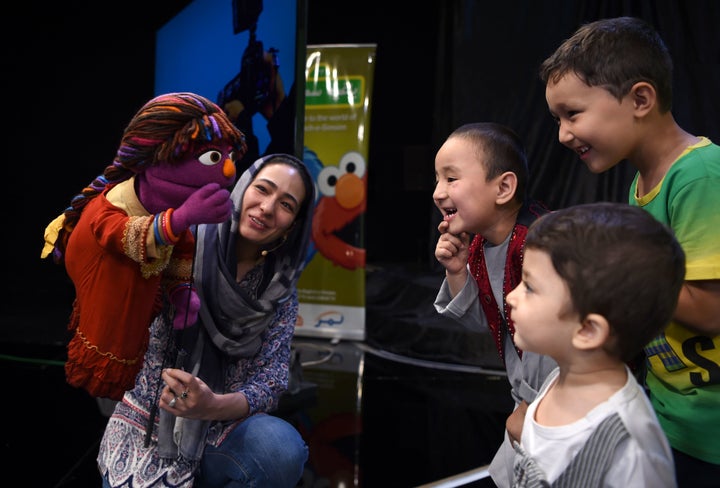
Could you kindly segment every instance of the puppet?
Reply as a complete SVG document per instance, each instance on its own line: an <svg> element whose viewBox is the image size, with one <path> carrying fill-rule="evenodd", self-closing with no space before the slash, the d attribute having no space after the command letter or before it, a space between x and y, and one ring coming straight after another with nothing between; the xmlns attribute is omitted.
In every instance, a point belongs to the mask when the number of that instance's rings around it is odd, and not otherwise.
<svg viewBox="0 0 720 488"><path fill-rule="evenodd" d="M228 188L234 183L236 174L235 162L246 152L245 136L228 119L222 110L210 100L192 93L170 93L153 98L141 108L126 127L114 161L94 181L72 200L70 206L46 228L42 259L52 255L55 262L63 265L75 288L75 298L68 328L74 332L67 346L66 379L69 384L85 389L93 396L119 400L125 391L132 388L148 344L150 323L161 311L172 317L174 329L182 329L195 323L200 304L192 282L194 242L191 226L202 223L220 223L231 217L232 205Z"/></svg>

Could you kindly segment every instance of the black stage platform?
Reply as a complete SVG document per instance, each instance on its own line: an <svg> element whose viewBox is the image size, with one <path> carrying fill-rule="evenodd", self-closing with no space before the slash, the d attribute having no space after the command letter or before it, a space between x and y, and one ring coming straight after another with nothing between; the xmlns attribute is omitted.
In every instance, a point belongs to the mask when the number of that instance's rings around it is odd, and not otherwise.
<svg viewBox="0 0 720 488"><path fill-rule="evenodd" d="M416 487L488 464L501 440L505 417L512 407L508 386L489 335L469 333L457 324L437 316L431 305L440 282L437 274L401 268L371 266L367 272L366 340L355 342L295 337L294 346L302 365L301 388L293 395L286 395L277 414L293 422L310 446L311 455L301 487ZM106 418L95 399L65 383L63 367L67 334L65 329L71 297L67 302L24 310L18 305L0 318L0 371L6 380L4 391L6 423L2 456L6 474L14 470L33 486L60 488L101 486L94 461ZM487 478L462 486L484 487L493 486ZM31 474L23 471L36 464Z"/></svg>

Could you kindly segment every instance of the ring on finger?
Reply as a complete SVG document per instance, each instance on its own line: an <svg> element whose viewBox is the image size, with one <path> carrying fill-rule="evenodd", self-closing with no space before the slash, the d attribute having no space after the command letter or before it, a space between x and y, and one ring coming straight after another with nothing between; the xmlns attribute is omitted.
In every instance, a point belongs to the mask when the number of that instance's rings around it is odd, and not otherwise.
<svg viewBox="0 0 720 488"><path fill-rule="evenodd" d="M177 397L175 397L167 403L170 408L174 408L177 401Z"/></svg>
<svg viewBox="0 0 720 488"><path fill-rule="evenodd" d="M185 389L181 394L181 398L184 399L186 399L187 398L189 393L188 389Z"/></svg>

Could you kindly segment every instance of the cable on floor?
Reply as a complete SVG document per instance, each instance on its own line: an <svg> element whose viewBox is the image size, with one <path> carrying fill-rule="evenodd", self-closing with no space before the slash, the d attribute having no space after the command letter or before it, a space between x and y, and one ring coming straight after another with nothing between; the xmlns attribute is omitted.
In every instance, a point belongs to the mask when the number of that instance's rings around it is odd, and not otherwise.
<svg viewBox="0 0 720 488"><path fill-rule="evenodd" d="M415 488L452 488L464 486L472 482L489 477L489 465L485 465L468 471L419 486Z"/></svg>
<svg viewBox="0 0 720 488"><path fill-rule="evenodd" d="M0 354L0 360L7 360L17 362L31 363L44 365L57 366L65 366L65 361L34 358L29 358L10 355L4 354Z"/></svg>
<svg viewBox="0 0 720 488"><path fill-rule="evenodd" d="M356 345L359 349L372 354L389 360L426 368L439 369L460 372L479 374L503 376L507 376L506 370L491 369L475 366L439 362L408 357L375 348L363 343L357 342Z"/></svg>
<svg viewBox="0 0 720 488"><path fill-rule="evenodd" d="M315 360L305 361L299 361L302 367L314 366L322 364L328 362L332 357L335 354L333 348L329 346L320 345L308 342L293 342L293 348L297 350L305 348L310 349L314 349L325 353L325 355L319 359Z"/></svg>

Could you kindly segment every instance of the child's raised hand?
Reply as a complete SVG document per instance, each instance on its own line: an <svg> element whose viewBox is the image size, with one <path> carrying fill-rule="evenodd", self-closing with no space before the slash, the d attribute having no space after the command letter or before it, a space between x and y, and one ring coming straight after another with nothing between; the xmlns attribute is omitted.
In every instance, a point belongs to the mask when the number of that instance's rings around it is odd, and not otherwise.
<svg viewBox="0 0 720 488"><path fill-rule="evenodd" d="M439 263L444 266L448 273L455 274L465 270L468 256L470 237L468 233L464 232L457 235L446 232L450 223L443 221L437 226L440 234L435 251L435 256Z"/></svg>

